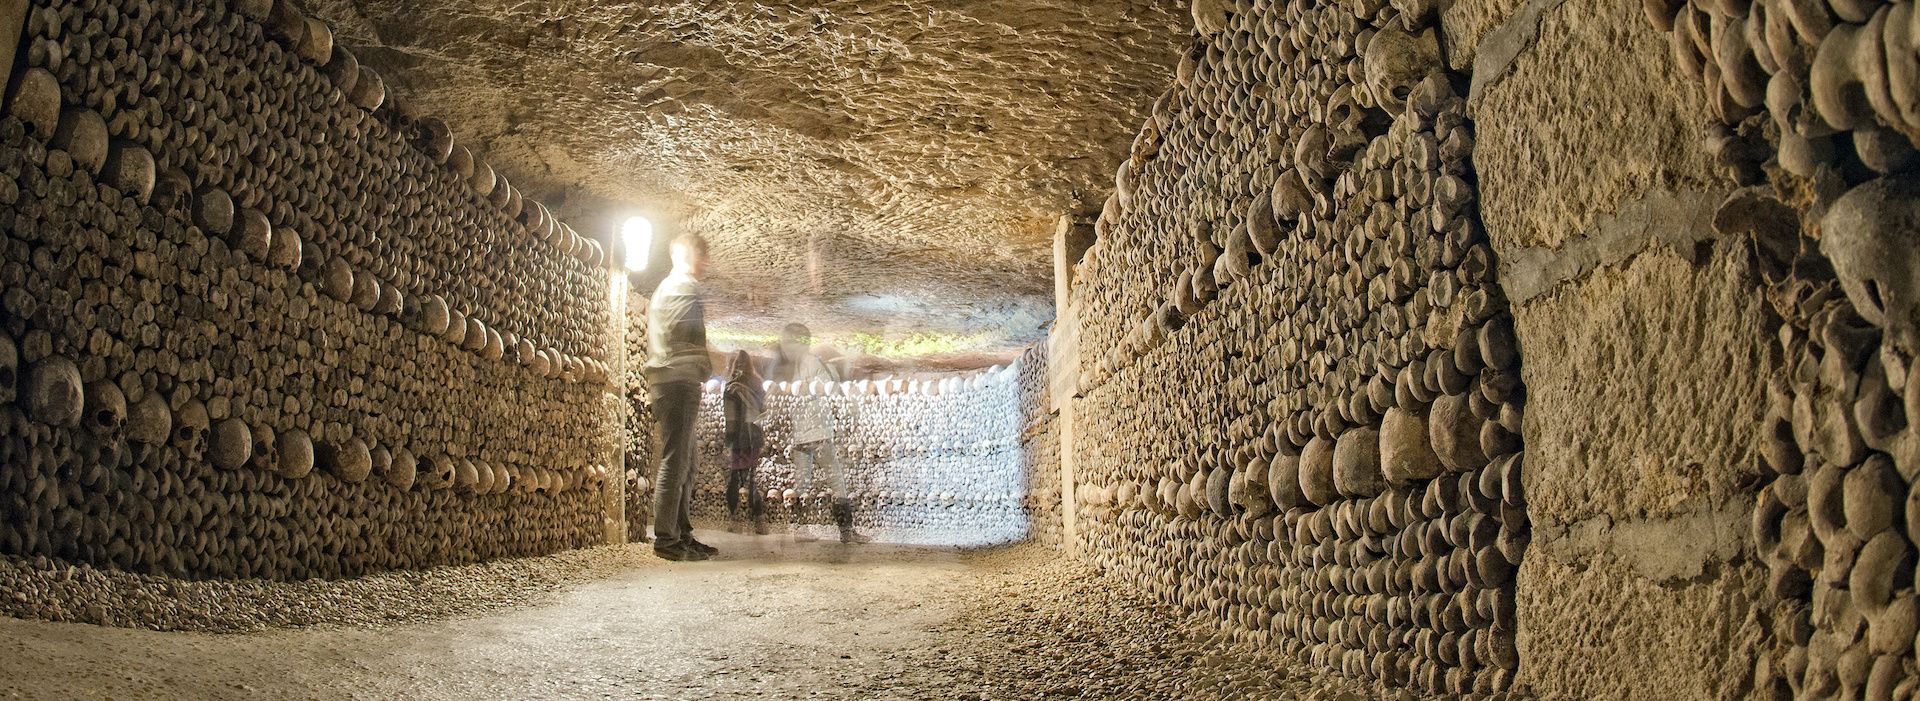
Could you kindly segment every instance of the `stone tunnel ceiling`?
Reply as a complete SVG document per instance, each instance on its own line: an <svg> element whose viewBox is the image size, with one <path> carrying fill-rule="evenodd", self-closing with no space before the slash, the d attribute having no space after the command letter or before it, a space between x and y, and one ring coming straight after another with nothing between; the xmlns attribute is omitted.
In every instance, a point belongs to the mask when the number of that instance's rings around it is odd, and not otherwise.
<svg viewBox="0 0 1920 701"><path fill-rule="evenodd" d="M935 338L934 348L1000 352L1039 338L1051 316L1051 236L1061 213L1097 209L1127 144L1154 98L1166 88L1191 22L1177 0L944 0L789 2L640 2L469 0L310 0L308 11L333 25L337 40L381 72L405 104L447 120L462 141L528 193L553 207L582 234L605 238L630 213L648 213L667 231L700 231L713 240L719 264L712 324L730 338L763 337L791 318L811 322L818 333L845 341L858 331L896 348Z"/></svg>

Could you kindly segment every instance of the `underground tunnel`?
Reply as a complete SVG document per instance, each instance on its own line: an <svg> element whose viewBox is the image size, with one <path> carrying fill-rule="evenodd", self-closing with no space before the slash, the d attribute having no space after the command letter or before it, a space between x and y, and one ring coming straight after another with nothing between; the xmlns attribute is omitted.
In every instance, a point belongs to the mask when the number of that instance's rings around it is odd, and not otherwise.
<svg viewBox="0 0 1920 701"><path fill-rule="evenodd" d="M0 696L55 699L1907 699L1920 698L1920 428L1920 15L1912 0L665 0L0 0L0 223Z"/></svg>

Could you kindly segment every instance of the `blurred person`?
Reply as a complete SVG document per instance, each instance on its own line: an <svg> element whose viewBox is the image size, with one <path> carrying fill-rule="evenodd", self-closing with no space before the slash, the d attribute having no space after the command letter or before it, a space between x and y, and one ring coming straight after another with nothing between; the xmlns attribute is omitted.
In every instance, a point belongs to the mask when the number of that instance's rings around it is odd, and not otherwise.
<svg viewBox="0 0 1920 701"><path fill-rule="evenodd" d="M790 454L795 466L795 485L803 499L812 499L815 492L815 467L823 467L832 493L832 517L838 529L841 542L851 544L871 542L871 538L854 530L852 505L847 493L844 469L837 453L832 405L826 397L808 394L797 404L792 419ZM802 323L789 323L781 332L775 366L771 374L778 381L806 384L815 381L836 382L842 379L812 351L813 340L811 330ZM807 542L816 539L805 528L796 512L793 527L796 541Z"/></svg>
<svg viewBox="0 0 1920 701"><path fill-rule="evenodd" d="M697 448L695 429L702 385L713 373L706 335L703 279L709 267L708 242L696 234L685 234L671 242L672 272L657 286L648 308L648 356L644 371L650 387L663 445L663 454L655 482L654 551L664 559L676 561L706 560L718 550L694 539L690 519Z"/></svg>
<svg viewBox="0 0 1920 701"><path fill-rule="evenodd" d="M740 501L744 490L748 514L755 534L765 536L768 532L764 517L764 495L758 486L757 471L765 447L765 427L764 423L765 389L750 354L744 350L733 353L723 397L726 431L726 442L729 452L727 499L730 529L739 532L741 522Z"/></svg>

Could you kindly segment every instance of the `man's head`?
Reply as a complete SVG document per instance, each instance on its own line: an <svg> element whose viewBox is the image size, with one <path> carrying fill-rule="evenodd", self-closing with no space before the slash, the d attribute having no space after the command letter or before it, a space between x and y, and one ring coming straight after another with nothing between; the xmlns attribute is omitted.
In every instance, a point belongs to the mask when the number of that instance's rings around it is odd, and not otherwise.
<svg viewBox="0 0 1920 701"><path fill-rule="evenodd" d="M811 331L805 324L796 322L787 324L782 330L780 336L780 348L782 352L790 357L796 357L800 354L810 352L813 342Z"/></svg>
<svg viewBox="0 0 1920 701"><path fill-rule="evenodd" d="M697 279L705 275L709 267L708 244L705 238L697 234L687 233L677 237L670 243L670 255L676 272L683 272Z"/></svg>

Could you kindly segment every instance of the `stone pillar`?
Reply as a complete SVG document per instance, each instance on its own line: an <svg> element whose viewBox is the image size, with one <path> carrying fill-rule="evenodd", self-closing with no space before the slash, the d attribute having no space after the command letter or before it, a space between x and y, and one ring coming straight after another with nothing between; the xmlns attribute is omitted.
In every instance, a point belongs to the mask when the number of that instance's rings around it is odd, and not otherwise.
<svg viewBox="0 0 1920 701"><path fill-rule="evenodd" d="M1078 243L1082 229L1071 216L1063 216L1054 238L1054 272L1056 300L1056 320L1048 341L1050 399L1057 411L1059 470L1061 483L1062 545L1069 553L1078 552L1075 456L1075 400L1079 387L1078 335L1079 318L1071 297L1073 267L1087 247Z"/></svg>
<svg viewBox="0 0 1920 701"><path fill-rule="evenodd" d="M1718 235L1712 216L1734 187L1700 134L1714 117L1672 54L1669 35L1655 28L1640 7L1598 0L1528 0L1504 18L1448 13L1447 33L1475 66L1471 97L1482 213L1513 311L1526 389L1524 490L1533 537L1515 578L1519 683L1545 698L1745 698L1762 639L1754 612L1775 610L1764 595L1768 568L1745 546L1759 466L1750 447L1765 414L1769 330L1744 239Z"/></svg>

